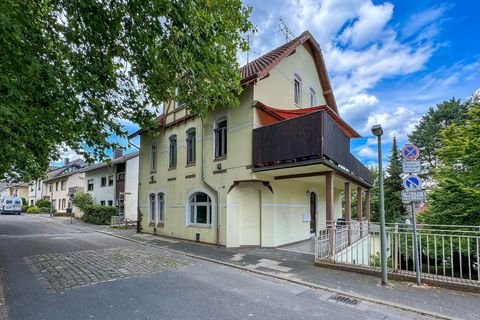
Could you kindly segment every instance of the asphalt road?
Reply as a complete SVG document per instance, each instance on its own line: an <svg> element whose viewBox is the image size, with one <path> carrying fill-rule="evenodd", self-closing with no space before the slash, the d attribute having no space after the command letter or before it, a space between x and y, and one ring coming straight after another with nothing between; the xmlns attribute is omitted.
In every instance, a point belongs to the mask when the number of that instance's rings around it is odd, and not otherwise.
<svg viewBox="0 0 480 320"><path fill-rule="evenodd" d="M0 216L0 269L3 274L3 284L9 320L102 319L310 319L426 319L418 315L364 301L340 301L330 293L260 276L214 263L190 258L98 233L87 231L56 223L46 219L23 216Z"/></svg>

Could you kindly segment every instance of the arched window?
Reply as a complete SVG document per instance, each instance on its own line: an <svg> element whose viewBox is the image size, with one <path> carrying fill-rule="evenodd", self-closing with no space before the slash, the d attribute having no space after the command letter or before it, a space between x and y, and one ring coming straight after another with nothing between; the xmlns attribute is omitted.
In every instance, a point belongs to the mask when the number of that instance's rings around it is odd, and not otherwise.
<svg viewBox="0 0 480 320"><path fill-rule="evenodd" d="M155 194L150 194L150 198L149 196L150 202L149 206L150 208L150 223L155 223L155 216L156 212L155 211L155 207L156 203Z"/></svg>
<svg viewBox="0 0 480 320"><path fill-rule="evenodd" d="M156 171L157 167L157 143L153 143L151 146L150 157L151 166L151 170L152 172Z"/></svg>
<svg viewBox="0 0 480 320"><path fill-rule="evenodd" d="M157 217L157 223L163 223L164 221L164 212L165 204L164 193L158 193L157 196L157 208L158 212Z"/></svg>
<svg viewBox="0 0 480 320"><path fill-rule="evenodd" d="M298 74L295 74L294 77L294 103L297 105L301 105L302 86L302 80Z"/></svg>
<svg viewBox="0 0 480 320"><path fill-rule="evenodd" d="M317 102L316 101L316 93L314 89L312 88L310 88L310 105L311 107L316 106Z"/></svg>
<svg viewBox="0 0 480 320"><path fill-rule="evenodd" d="M187 137L186 141L187 145L187 164L194 164L196 161L196 132L195 128L191 128L186 132Z"/></svg>
<svg viewBox="0 0 480 320"><path fill-rule="evenodd" d="M205 193L201 192L197 192L190 196L189 201L189 220L188 220L190 224L201 224L210 225L212 222L212 202L209 196Z"/></svg>
<svg viewBox="0 0 480 320"><path fill-rule="evenodd" d="M215 157L217 158L226 157L227 153L227 121L226 117L221 119L217 120L214 132L215 134Z"/></svg>
<svg viewBox="0 0 480 320"><path fill-rule="evenodd" d="M176 135L172 135L169 139L169 168L176 168L177 160L177 137Z"/></svg>

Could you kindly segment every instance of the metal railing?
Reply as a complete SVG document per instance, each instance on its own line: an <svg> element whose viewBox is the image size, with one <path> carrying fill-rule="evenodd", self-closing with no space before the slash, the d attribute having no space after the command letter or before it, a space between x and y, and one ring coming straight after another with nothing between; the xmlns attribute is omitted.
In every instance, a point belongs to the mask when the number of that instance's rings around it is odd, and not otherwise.
<svg viewBox="0 0 480 320"><path fill-rule="evenodd" d="M432 279L440 281L457 282L480 285L480 226L427 225L418 224L418 242L420 257L420 270L422 279ZM363 230L369 230L366 236L357 238L354 234L355 227L351 227L351 241L345 245L343 228L329 228L321 231L317 240L316 251L316 260L327 259L336 263L353 264L373 268L380 268L380 229L378 224L371 223L368 227L364 227ZM406 224L387 224L386 228L387 240L387 265L390 272L408 275L415 275L415 261L412 225ZM330 250L324 247L330 245ZM327 243L326 239L331 239Z"/></svg>
<svg viewBox="0 0 480 320"><path fill-rule="evenodd" d="M138 221L130 219L123 216L112 216L111 219L111 227L116 227L118 228L123 227L126 229L128 229L128 227L135 227Z"/></svg>

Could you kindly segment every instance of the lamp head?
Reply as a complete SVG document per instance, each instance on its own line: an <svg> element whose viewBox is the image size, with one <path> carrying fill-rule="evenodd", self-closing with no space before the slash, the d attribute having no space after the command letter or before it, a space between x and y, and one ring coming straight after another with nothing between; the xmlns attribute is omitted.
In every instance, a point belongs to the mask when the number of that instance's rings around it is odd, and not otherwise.
<svg viewBox="0 0 480 320"><path fill-rule="evenodd" d="M377 125L373 125L371 129L372 134L378 137L378 136L382 136L383 134L383 130L380 124L375 124Z"/></svg>

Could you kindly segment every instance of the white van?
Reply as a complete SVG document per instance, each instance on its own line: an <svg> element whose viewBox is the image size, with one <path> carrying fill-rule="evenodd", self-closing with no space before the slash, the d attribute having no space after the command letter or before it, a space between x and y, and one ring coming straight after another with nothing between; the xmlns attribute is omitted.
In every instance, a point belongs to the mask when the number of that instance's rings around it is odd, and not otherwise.
<svg viewBox="0 0 480 320"><path fill-rule="evenodd" d="M0 210L1 214L10 213L17 214L21 214L22 210L22 199L19 197L5 197L1 199L0 208Z"/></svg>

